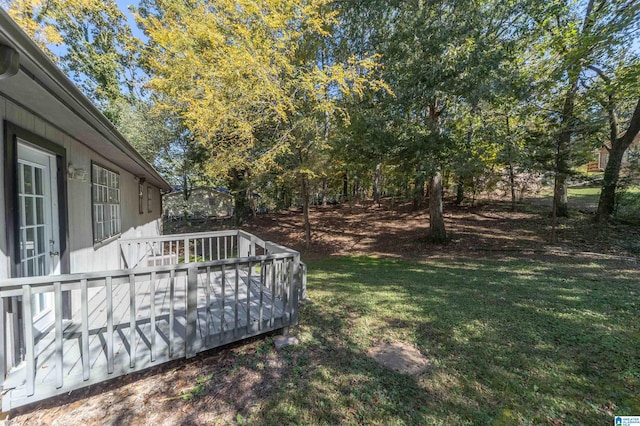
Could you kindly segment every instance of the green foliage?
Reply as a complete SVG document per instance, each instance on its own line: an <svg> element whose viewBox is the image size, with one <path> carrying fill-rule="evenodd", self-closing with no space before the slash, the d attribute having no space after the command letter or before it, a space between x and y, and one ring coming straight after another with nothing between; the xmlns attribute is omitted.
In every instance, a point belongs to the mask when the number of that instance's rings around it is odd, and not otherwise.
<svg viewBox="0 0 640 426"><path fill-rule="evenodd" d="M554 171L564 175L590 159L592 151L611 136L611 111L617 112L619 132L625 131L640 90L640 60L633 36L640 30L640 4L623 0L566 2L481 0L472 4L461 0L437 2L368 0L355 3L326 0L235 1L144 0L132 10L147 39L136 40L114 1L80 0L3 0L10 13L42 47L57 45L61 54L56 60L132 142L173 184L187 188L206 183L228 186L247 212L257 208L251 194L260 192L262 205L280 209L310 199L371 196L375 181L379 192L390 194L420 193L429 177L439 171L474 194L495 177Z"/></svg>
<svg viewBox="0 0 640 426"><path fill-rule="evenodd" d="M135 43L129 26L124 15L114 0L53 0L45 2L28 0L8 1L9 12L30 35L40 42L41 46L56 45L60 53L56 60L65 72L102 111L114 124L118 124L117 103L133 95L134 83L131 79L136 77L135 66L132 50Z"/></svg>
<svg viewBox="0 0 640 426"><path fill-rule="evenodd" d="M213 374L210 374L206 376L199 376L196 381L196 383L193 388L185 391L181 391L181 396L183 400L189 401L206 395L207 391L207 384L213 379Z"/></svg>

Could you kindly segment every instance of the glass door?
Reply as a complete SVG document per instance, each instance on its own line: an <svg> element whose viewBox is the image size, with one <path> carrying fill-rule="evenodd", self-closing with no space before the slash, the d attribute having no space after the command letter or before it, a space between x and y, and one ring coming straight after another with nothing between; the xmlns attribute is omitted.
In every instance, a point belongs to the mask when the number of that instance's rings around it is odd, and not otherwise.
<svg viewBox="0 0 640 426"><path fill-rule="evenodd" d="M23 276L38 276L60 274L59 250L58 209L56 171L55 156L39 150L19 140L18 147L18 201L20 236L20 271ZM36 293L33 299L33 307L34 321L48 314L52 309L52 298L50 294Z"/></svg>

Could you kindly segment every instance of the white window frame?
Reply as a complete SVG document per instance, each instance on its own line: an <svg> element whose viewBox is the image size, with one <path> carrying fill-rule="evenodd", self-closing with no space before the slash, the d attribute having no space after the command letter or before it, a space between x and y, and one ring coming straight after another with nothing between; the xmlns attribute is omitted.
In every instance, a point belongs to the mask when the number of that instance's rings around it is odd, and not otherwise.
<svg viewBox="0 0 640 426"><path fill-rule="evenodd" d="M96 163L92 161L91 166L92 196L91 194L92 206L92 217L93 239L94 244L98 244L103 243L120 235L121 231L121 185L120 174Z"/></svg>

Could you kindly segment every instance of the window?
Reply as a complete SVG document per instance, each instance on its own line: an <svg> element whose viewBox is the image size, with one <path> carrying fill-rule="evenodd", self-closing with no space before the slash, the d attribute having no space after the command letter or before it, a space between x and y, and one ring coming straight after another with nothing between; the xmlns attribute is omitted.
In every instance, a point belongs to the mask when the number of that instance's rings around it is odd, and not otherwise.
<svg viewBox="0 0 640 426"><path fill-rule="evenodd" d="M150 214L152 211L152 189L149 185L147 188L147 209Z"/></svg>
<svg viewBox="0 0 640 426"><path fill-rule="evenodd" d="M92 193L93 215L93 229L94 243L97 243L119 234L121 230L120 203L120 175L96 164L92 164Z"/></svg>

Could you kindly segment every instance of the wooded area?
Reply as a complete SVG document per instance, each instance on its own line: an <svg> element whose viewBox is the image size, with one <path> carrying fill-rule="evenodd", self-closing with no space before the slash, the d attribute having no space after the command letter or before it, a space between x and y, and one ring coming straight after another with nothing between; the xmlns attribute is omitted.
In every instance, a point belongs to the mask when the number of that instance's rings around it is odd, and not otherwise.
<svg viewBox="0 0 640 426"><path fill-rule="evenodd" d="M4 0L2 5L104 112L135 147L172 183L187 189L200 184L228 187L234 195L238 220L256 210L256 193L265 209L304 207L306 244L311 243L310 205L387 196L411 197L418 209L428 191L430 235L432 241L447 241L442 202L443 190L455 195L458 204L502 184L511 195L514 208L527 176L540 176L555 187L553 218L567 215L567 181L594 156L594 150L611 141L595 220L606 221L614 216L622 156L640 130L640 1L631 0L546 1L534 0L426 1L238 0L142 0L130 9L138 28L133 28L115 0ZM627 171L625 186L639 173L636 161Z"/></svg>

